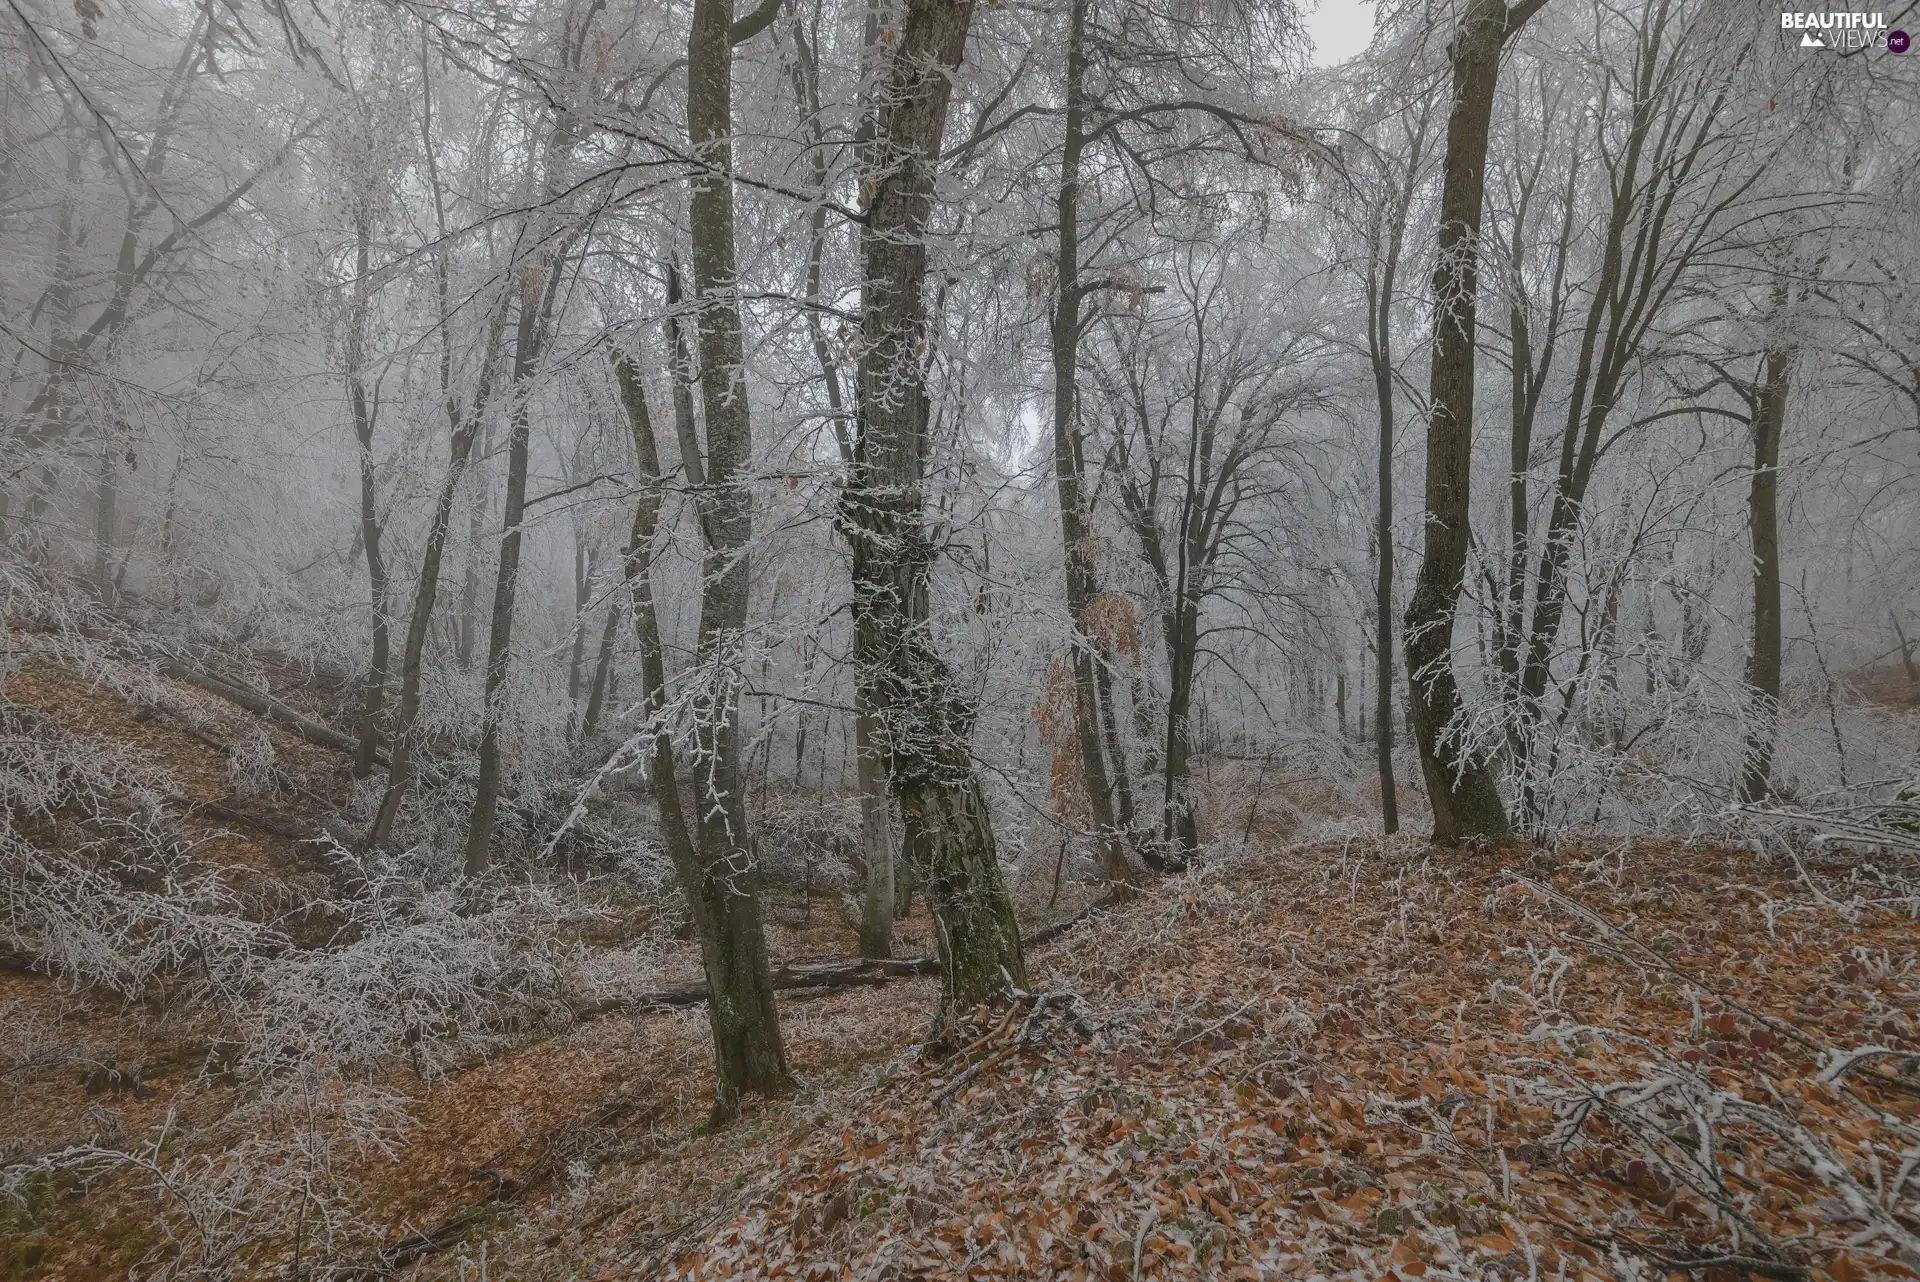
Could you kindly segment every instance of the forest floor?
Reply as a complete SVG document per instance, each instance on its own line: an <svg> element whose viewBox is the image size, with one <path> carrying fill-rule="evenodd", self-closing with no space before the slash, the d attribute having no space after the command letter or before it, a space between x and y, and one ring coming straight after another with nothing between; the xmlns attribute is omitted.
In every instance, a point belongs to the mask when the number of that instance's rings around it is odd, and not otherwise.
<svg viewBox="0 0 1920 1282"><path fill-rule="evenodd" d="M1033 1000L977 1016L961 1046L900 1049L903 1029L926 1017L928 993L904 989L824 999L837 1016L795 1013L796 1040L837 1049L801 1098L764 1107L739 1128L707 1136L683 1108L645 1156L619 1155L491 1241L491 1278L773 1278L1545 1277L1917 1277L1912 1220L1888 1211L1920 1118L1920 1061L1893 1054L1856 1060L1839 1080L1817 1080L1837 1048L1917 1052L1914 901L1889 902L1851 860L1768 868L1746 852L1671 844L1446 853L1403 840L1282 849L1176 879L1089 924L1033 960ZM473 1248L441 1266L452 1276L481 1277Z"/></svg>
<svg viewBox="0 0 1920 1282"><path fill-rule="evenodd" d="M525 1040L430 1082L393 1075L411 1117L390 1154L359 1163L361 1216L387 1243L345 1276L479 1279L812 1278L1533 1277L1920 1277L1920 1225L1900 1209L1920 1144L1920 904L1904 874L1836 849L1772 864L1742 850L1659 841L1442 852L1411 838L1288 845L1256 828L1247 854L1157 883L1033 952L1028 995L1000 1010L964 1013L935 1039L933 979L781 995L783 1030L801 1090L712 1131L705 1012L698 1007L626 1010ZM0 1009L54 1016L117 1073L14 1072L0 1136L65 1142L110 1122L125 1137L226 1104L189 1020L0 969ZM192 730L98 709L112 696L50 669L27 669L8 680L6 696L103 733L138 736L231 835L213 851L295 895L303 869L295 842L248 822L219 748L246 726ZM1 1278L122 1277L155 1243L142 1195L72 1191L37 1225L0 1225ZM836 912L780 903L771 946L776 959L847 955L854 936ZM275 731L275 746L319 804L339 767ZM903 922L902 953L925 947L926 921Z"/></svg>

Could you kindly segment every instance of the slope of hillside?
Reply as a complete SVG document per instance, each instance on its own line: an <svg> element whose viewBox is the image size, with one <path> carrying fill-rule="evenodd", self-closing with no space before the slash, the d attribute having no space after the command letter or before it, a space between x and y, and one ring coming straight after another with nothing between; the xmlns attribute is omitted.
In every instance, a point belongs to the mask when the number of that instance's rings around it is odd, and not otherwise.
<svg viewBox="0 0 1920 1282"><path fill-rule="evenodd" d="M1912 1187L1920 1100L1913 890L1838 854L1817 867L1762 867L1746 852L1668 845L1441 855L1417 843L1284 849L1184 878L1086 927L1040 963L1037 993L1004 1011L981 1013L961 1046L921 1049L809 1120L785 1104L768 1111L787 1139L743 1150L738 1137L715 1137L677 1161L676 1218L662 1216L660 1173L646 1163L608 1166L593 1193L558 1200L496 1246L505 1276L722 1279L768 1278L1553 1277L1912 1277L1920 1261Z"/></svg>
<svg viewBox="0 0 1920 1282"><path fill-rule="evenodd" d="M179 1276L500 1278L1211 1277L1901 1277L1920 1269L1912 1179L1920 1164L1920 894L1908 851L1859 855L1832 841L1771 864L1742 849L1666 843L1444 853L1411 839L1287 846L1270 833L1242 851L1091 916L1034 951L1033 992L934 1032L932 979L870 970L841 987L783 991L782 1021L802 1090L717 1133L705 1127L711 1069L699 1005L594 998L608 964L655 984L693 974L691 947L656 930L637 964L628 944L541 917L569 940L553 986L474 1008L485 1028L436 1015L437 1058L329 1065L324 1019L193 1004L193 974L121 994L46 966L2 972L8 1163L81 1144L100 1175L38 1178L5 1214L4 1277L105 1280L179 1265ZM0 694L37 749L105 753L105 781L164 813L175 875L214 875L226 894L202 924L277 923L259 965L311 959L316 1001L355 1011L327 959L385 923L315 933L299 906L358 912L314 844L347 787L343 758L197 689L164 682L141 695L48 661L16 667ZM776 958L845 957L854 933L833 911L775 914ZM234 1020L279 1037L300 1029L302 1059L231 1074ZM16 816L27 838L83 853L90 822L69 810ZM393 924L386 965L445 948L432 913ZM328 1215L326 1255L300 1237L314 1207ZM281 1183L302 1159L323 1164L320 1184ZM925 917L902 922L903 946L926 947ZM279 1126L315 1149L273 1150ZM312 1090L303 1118L277 1090Z"/></svg>

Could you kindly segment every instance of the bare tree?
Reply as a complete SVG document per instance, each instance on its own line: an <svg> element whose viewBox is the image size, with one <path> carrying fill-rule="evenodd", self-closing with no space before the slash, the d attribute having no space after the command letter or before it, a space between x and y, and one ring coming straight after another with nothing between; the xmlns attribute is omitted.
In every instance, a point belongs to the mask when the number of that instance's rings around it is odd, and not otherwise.
<svg viewBox="0 0 1920 1282"><path fill-rule="evenodd" d="M387 784L365 844L372 850L386 849L416 771L418 747L414 740L424 689L424 664L456 498L470 468L475 444L489 411L513 291L501 287L485 326L470 399L463 399L455 384L454 327L445 186L440 173L433 124L433 87L423 49L421 130L422 156L431 195L437 246L433 258L433 296L439 343L437 387L449 430L449 458L429 521L401 656L400 685L390 736Z"/></svg>
<svg viewBox="0 0 1920 1282"><path fill-rule="evenodd" d="M963 1009L1027 981L1017 921L999 866L991 819L971 756L972 707L954 682L931 637L928 582L937 552L924 518L929 416L922 351L926 338L926 230L954 73L964 52L973 9L972 0L914 0L908 6L877 97L863 233L863 352L859 368L856 454L840 508L840 520L853 551L856 678L866 689L904 830L903 852L920 868L938 928L945 1008Z"/></svg>
<svg viewBox="0 0 1920 1282"><path fill-rule="evenodd" d="M698 863L686 863L682 876L690 897L704 902L702 929L718 1080L714 1117L723 1121L737 1112L740 1093L782 1094L793 1088L774 1005L759 908L757 862L747 816L738 703L747 627L752 501L747 485L753 444L737 288L732 136L733 47L770 23L775 5L736 22L730 0L696 0L687 44L687 122L689 142L698 165L691 182L690 224L705 450L701 453L685 414L681 414L683 465L702 487L696 505L703 537L702 594L695 663L700 673L691 710Z"/></svg>
<svg viewBox="0 0 1920 1282"><path fill-rule="evenodd" d="M1415 589L1404 616L1404 638L1413 724L1434 819L1434 840L1442 844L1506 835L1510 826L1490 767L1468 738L1452 656L1454 623L1465 575L1468 547L1479 246L1487 150L1502 47L1546 1L1526 0L1510 9L1503 0L1470 0L1458 23L1451 49L1453 83L1447 130L1433 291L1436 319L1430 379L1424 551Z"/></svg>
<svg viewBox="0 0 1920 1282"><path fill-rule="evenodd" d="M655 603L654 554L663 496L664 472L644 386L629 358L615 350L613 366L635 451L639 489L624 560L641 668L643 734L651 737L651 772L663 843L692 908L708 985L708 1011L716 1064L715 1122L725 1122L737 1115L743 1093L781 1094L793 1088L774 1002L753 862L739 860L737 847L726 839L710 842L697 814L690 825L682 797L669 718L665 651ZM691 779L697 805L712 806L710 778L696 765Z"/></svg>
<svg viewBox="0 0 1920 1282"><path fill-rule="evenodd" d="M1419 180L1430 116L1430 100L1423 97L1414 108L1414 118L1402 124L1404 155L1394 159L1402 167L1398 182L1386 184L1370 210L1365 281L1368 359L1373 379L1377 416L1376 477L1374 615L1375 702L1373 719L1383 830L1391 835L1399 829L1398 798L1394 767L1393 691L1395 684L1393 609L1395 571L1393 462L1396 442L1395 401L1399 374L1394 355L1393 324L1400 266L1406 246L1406 233Z"/></svg>
<svg viewBox="0 0 1920 1282"><path fill-rule="evenodd" d="M346 382L358 458L360 485L358 543L366 560L371 600L372 641L359 713L358 746L352 766L356 777L371 775L380 741L380 720L384 705L390 654L389 599L391 591L382 547L374 443L379 407L378 387L368 392L368 334L372 284L371 243L371 210L363 205L355 210L354 275L349 306Z"/></svg>
<svg viewBox="0 0 1920 1282"><path fill-rule="evenodd" d="M1105 465L1149 582L1166 670L1166 704L1157 735L1162 778L1161 839L1167 864L1188 862L1199 849L1197 802L1192 787L1201 664L1219 656L1218 640L1246 624L1208 615L1212 605L1232 596L1249 597L1254 569L1278 549L1271 518L1287 480L1279 465L1293 449L1286 432L1290 418L1320 403L1322 392L1314 365L1321 339L1315 330L1272 323L1287 314L1284 300L1242 290L1238 275L1253 259L1228 237L1226 245L1183 245L1165 266L1176 304L1164 313L1109 319L1110 344L1098 368L1106 413Z"/></svg>

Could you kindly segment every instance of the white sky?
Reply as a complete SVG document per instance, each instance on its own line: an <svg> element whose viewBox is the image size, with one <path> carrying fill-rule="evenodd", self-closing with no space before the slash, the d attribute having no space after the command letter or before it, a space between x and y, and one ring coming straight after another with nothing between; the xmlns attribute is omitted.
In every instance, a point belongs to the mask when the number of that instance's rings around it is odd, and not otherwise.
<svg viewBox="0 0 1920 1282"><path fill-rule="evenodd" d="M1372 40L1375 4L1370 0L1319 0L1318 9L1306 14L1306 28L1315 46L1313 60L1316 66L1329 66L1343 61L1363 51Z"/></svg>

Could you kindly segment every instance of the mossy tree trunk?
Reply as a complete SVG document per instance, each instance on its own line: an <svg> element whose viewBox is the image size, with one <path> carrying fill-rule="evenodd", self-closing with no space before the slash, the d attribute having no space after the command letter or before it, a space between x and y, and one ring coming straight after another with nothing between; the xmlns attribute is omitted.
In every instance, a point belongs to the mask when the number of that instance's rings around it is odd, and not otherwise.
<svg viewBox="0 0 1920 1282"><path fill-rule="evenodd" d="M955 68L963 55L972 14L972 0L909 0L876 97L863 235L863 348L858 377L857 440L840 510L840 522L852 548L856 675L878 724L878 748L902 816L903 852L921 874L935 922L943 973L943 1008L950 1010L985 1001L1026 982L1017 922L1000 869L988 808L971 758L970 741L974 712L934 645L930 630L929 582L936 552L924 515L929 409L925 384L927 225Z"/></svg>

